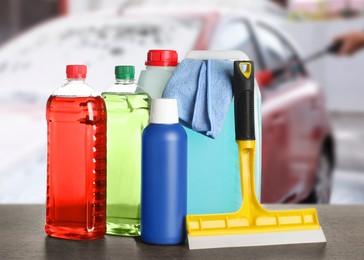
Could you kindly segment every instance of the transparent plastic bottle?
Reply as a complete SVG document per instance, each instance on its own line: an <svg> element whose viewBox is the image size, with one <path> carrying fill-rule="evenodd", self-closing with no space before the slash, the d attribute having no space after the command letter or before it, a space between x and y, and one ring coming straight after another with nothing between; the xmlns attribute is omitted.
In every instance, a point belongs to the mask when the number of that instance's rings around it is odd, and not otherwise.
<svg viewBox="0 0 364 260"><path fill-rule="evenodd" d="M48 98L46 115L48 131L47 188L46 223L45 230L48 235L53 237L76 240L88 240L104 237L106 230L106 110L104 100L90 86L85 83L86 65L67 65L67 82Z"/></svg>
<svg viewBox="0 0 364 260"><path fill-rule="evenodd" d="M141 138L144 128L148 125L149 119L149 96L137 87L134 81L134 75L135 71L134 66L116 66L115 71L116 83L102 94L106 104L108 116L107 127L107 147L108 151L107 158L107 168L108 172L107 183L107 233L110 234L128 236L140 236L140 209L141 177Z"/></svg>

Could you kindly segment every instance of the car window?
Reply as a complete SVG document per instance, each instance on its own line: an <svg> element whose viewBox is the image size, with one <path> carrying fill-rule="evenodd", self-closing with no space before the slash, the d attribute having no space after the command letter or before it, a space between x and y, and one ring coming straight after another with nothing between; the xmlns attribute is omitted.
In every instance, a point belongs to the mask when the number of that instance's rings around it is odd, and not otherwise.
<svg viewBox="0 0 364 260"><path fill-rule="evenodd" d="M272 71L279 69L285 68L286 72L279 77L277 77L274 83L280 83L304 74L302 65L299 60L297 55L293 49L284 39L284 38L272 29L265 25L258 24L255 31L258 43L260 47L261 54L266 68Z"/></svg>
<svg viewBox="0 0 364 260"><path fill-rule="evenodd" d="M210 45L210 49L215 50L239 50L243 51L248 55L251 60L255 61L255 70L258 71L260 67L257 61L257 57L254 45L252 40L251 31L248 25L245 21L241 19L237 19L229 22L221 27L214 36L214 37Z"/></svg>

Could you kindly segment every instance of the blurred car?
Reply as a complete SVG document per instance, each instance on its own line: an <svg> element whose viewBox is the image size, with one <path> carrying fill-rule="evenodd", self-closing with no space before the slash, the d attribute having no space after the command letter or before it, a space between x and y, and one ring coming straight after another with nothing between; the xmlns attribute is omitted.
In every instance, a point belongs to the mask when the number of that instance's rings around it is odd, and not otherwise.
<svg viewBox="0 0 364 260"><path fill-rule="evenodd" d="M311 78L303 65L299 53L292 40L279 29L282 19L276 15L268 15L266 11L248 10L237 8L197 8L189 5L177 12L175 8L162 7L156 8L128 8L119 13L95 13L55 19L29 31L8 43L0 49L0 83L4 86L0 100L19 104L24 107L36 107L44 103L51 92L57 87L53 82L63 83L59 80L67 63L83 63L88 65L89 73L88 82L100 90L105 89L113 80L113 66L117 64L135 64L138 72L142 69L148 49L176 49L182 59L190 49L223 50L243 50L255 63L256 73L259 77L259 71L286 67L286 73L268 85L262 86L263 108L263 138L262 203L324 202L329 202L331 187L331 175L334 162L334 143L321 87ZM14 138L14 146L26 148L27 143ZM38 122L38 127L45 133L45 120ZM19 125L6 124L8 131ZM42 144L46 140L37 140ZM45 144L41 152L45 153Z"/></svg>
<svg viewBox="0 0 364 260"><path fill-rule="evenodd" d="M318 203L328 203L330 198L332 172L334 164L334 140L329 120L329 116L324 104L323 90L314 79L310 77L293 42L280 28L280 19L267 18L263 16L238 13L236 16L229 14L219 19L211 41L206 45L206 49L236 49L245 51L251 59L255 61L256 76L259 80L259 72L285 68L285 73L272 81L269 85L261 86L263 102L262 130L263 134L262 151L262 203L291 203L295 202Z"/></svg>

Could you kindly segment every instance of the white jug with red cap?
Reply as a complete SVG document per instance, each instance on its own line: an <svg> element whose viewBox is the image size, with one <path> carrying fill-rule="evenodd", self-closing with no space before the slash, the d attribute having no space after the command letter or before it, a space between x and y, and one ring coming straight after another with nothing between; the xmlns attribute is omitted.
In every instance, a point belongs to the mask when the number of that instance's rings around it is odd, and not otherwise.
<svg viewBox="0 0 364 260"><path fill-rule="evenodd" d="M145 61L146 69L142 70L138 82L138 86L143 90L150 95L151 98L160 98L169 79L176 68L178 64L178 53L174 50L149 50L146 63Z"/></svg>

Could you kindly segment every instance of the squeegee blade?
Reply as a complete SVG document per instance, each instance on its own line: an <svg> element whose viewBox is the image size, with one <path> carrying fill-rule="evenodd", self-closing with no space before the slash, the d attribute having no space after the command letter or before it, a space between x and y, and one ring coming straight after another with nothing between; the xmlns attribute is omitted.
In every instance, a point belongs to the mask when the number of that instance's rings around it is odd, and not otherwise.
<svg viewBox="0 0 364 260"><path fill-rule="evenodd" d="M197 249L220 248L234 247L259 246L290 244L317 243L326 243L326 238L321 228L313 230L296 231L280 232L276 232L253 234L239 234L229 235L207 236L188 236L189 250Z"/></svg>

